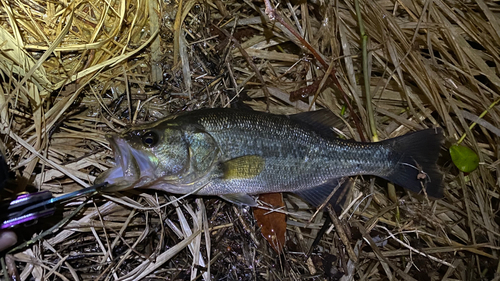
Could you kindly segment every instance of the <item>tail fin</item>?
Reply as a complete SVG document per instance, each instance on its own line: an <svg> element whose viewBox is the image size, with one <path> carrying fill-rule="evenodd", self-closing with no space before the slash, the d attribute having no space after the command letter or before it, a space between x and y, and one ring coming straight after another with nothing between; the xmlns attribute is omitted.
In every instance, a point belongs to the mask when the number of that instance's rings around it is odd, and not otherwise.
<svg viewBox="0 0 500 281"><path fill-rule="evenodd" d="M442 198L442 185L441 187L443 176L439 171L436 163L438 158L441 143L443 140L442 128L434 128L410 133L403 136L385 141L395 150L390 159L398 162L392 173L384 178L414 192L419 193L425 190L426 194L435 198Z"/></svg>

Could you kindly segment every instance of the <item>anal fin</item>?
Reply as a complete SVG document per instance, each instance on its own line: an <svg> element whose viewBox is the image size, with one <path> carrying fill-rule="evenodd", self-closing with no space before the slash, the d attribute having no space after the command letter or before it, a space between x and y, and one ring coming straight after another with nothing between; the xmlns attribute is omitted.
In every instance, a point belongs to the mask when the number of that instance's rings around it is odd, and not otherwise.
<svg viewBox="0 0 500 281"><path fill-rule="evenodd" d="M336 192L332 196L329 201L332 205L336 211L340 211L340 207L345 199L345 196L353 184L353 181L347 177L332 180L328 183L305 190L302 190L294 193L298 195L312 205L318 207L322 205L336 188L337 188Z"/></svg>

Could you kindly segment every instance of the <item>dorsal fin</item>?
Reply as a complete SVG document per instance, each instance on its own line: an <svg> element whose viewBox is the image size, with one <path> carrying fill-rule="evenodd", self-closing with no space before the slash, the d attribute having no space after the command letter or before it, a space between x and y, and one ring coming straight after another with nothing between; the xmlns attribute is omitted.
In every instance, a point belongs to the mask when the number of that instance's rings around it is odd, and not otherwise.
<svg viewBox="0 0 500 281"><path fill-rule="evenodd" d="M310 129L316 132L324 137L330 138L339 136L330 128L339 128L343 124L342 120L329 110L327 109L320 109L322 110L305 112L291 115L288 115L289 118L294 121L305 126Z"/></svg>

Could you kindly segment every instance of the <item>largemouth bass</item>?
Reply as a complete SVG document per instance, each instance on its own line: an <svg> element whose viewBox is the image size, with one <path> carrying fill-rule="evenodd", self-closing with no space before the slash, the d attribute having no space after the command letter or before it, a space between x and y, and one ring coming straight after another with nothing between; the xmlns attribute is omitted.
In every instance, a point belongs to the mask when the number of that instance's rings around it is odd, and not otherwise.
<svg viewBox="0 0 500 281"><path fill-rule="evenodd" d="M331 112L324 110L285 116L253 111L229 109L206 109L181 114L149 124L133 127L118 135L107 136L115 156L116 165L99 176L95 183L109 182L108 191L116 191L134 188L155 189L177 194L216 195L234 203L250 205L256 204L251 195L275 192L294 192L316 206L321 204L336 187L342 186L343 178L356 175L374 175L388 180L414 192L425 191L430 197L442 197L442 177L436 164L443 136L441 129L429 129L412 133L399 137L375 143L362 143L336 138L331 129L332 122L337 118ZM342 190L339 188L333 199L337 200Z"/></svg>

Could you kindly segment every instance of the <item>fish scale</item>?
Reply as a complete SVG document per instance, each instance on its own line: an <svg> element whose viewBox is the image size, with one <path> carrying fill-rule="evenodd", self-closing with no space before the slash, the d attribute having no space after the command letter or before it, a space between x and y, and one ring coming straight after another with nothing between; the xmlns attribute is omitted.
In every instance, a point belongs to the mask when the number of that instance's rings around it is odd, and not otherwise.
<svg viewBox="0 0 500 281"><path fill-rule="evenodd" d="M245 119L240 121L243 126L233 125L239 130L222 130L228 120L235 118L241 118L242 114L236 111L226 111L229 116L216 119L218 113L214 112L209 118L200 118L199 122L205 129L220 145L224 161L248 155L258 155L266 158L266 166L260 175L251 180L224 181L216 178L198 194L215 194L244 189L251 194L262 193L263 185L268 186L268 191L277 192L306 189L323 184L330 179L359 174L370 174L383 175L389 168L392 162L388 159L389 149L383 145L368 145L343 141L337 138L325 139L314 132L295 123L290 118L265 114L255 114L243 115ZM303 161L306 157L313 161ZM219 187L219 185L225 185L224 189ZM233 144L237 144L234 148Z"/></svg>
<svg viewBox="0 0 500 281"><path fill-rule="evenodd" d="M375 143L361 143L337 138L330 129L337 117L327 110L285 116L252 111L229 109L206 109L185 113L152 123L130 128L121 134L109 138L116 157L124 159L123 164L113 168L113 172L107 172L98 178L98 182L108 181L117 190L132 188L149 188L184 194L194 192L199 195L217 195L237 203L254 204L248 195L273 192L295 192L314 204L328 193L345 177L356 175L372 175L384 178L412 191L421 192L425 188L427 195L440 198L442 177L438 170L436 163L443 137L440 129L430 129ZM125 180L119 176L124 170L133 171L136 175Z"/></svg>

